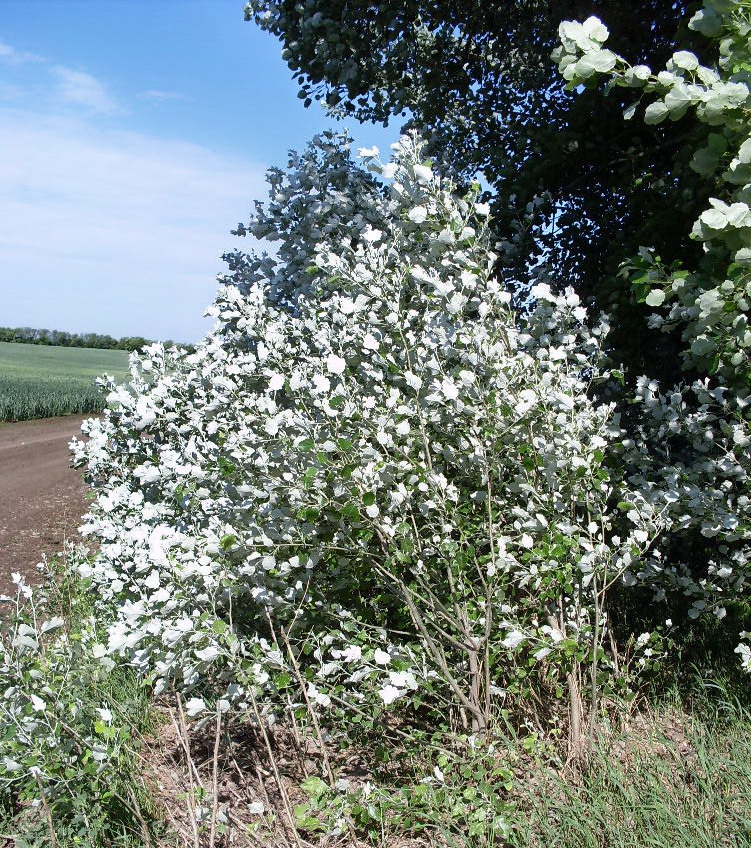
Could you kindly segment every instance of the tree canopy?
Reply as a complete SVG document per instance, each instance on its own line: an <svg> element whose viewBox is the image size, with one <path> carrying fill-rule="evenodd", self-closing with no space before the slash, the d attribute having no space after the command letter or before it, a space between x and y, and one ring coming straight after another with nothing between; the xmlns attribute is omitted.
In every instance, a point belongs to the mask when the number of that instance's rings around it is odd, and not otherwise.
<svg viewBox="0 0 751 848"><path fill-rule="evenodd" d="M306 104L320 98L340 113L383 123L398 115L428 139L428 149L443 169L469 182L480 172L488 188L498 235L503 239L498 272L522 291L540 280L560 286L573 284L585 302L617 314L612 342L636 371L673 374L677 359L675 339L654 337L645 330L645 312L617 275L620 263L643 245L652 247L668 263L699 248L686 244L686 234L707 200L707 189L675 152L696 130L683 121L655 126L623 121L623 110L632 100L627 92L615 90L605 99L597 91L568 92L550 55L557 44L560 20L597 15L609 24L612 49L653 65L663 65L678 44L700 52L707 49L700 36L686 28L687 16L697 4L662 0L534 2L416 2L412 0L385 3L251 0L245 14L283 42L283 55L296 77Z"/></svg>

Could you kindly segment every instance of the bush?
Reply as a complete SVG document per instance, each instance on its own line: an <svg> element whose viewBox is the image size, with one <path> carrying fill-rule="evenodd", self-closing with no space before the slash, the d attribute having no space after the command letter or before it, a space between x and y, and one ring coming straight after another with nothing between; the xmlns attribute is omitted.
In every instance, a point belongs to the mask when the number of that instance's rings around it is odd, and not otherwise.
<svg viewBox="0 0 751 848"><path fill-rule="evenodd" d="M0 819L3 832L26 840L22 845L141 845L153 828L147 790L139 774L138 751L140 735L149 723L148 695L131 671L91 651L90 641L97 631L86 601L89 587L69 574L51 573L48 589L33 590L16 574L19 595L10 621L5 621L0 639L0 688L4 694L0 708ZM84 560L84 554L76 554L75 559Z"/></svg>
<svg viewBox="0 0 751 848"><path fill-rule="evenodd" d="M129 388L113 388L104 420L88 422L90 441L75 448L101 490L87 527L101 542L101 553L85 574L118 613L100 650L126 657L161 690L169 683L192 695L189 710L198 716L206 707L205 694L247 710L256 698L267 711L299 705L325 712L329 723L375 721L385 708L483 732L503 708L521 720L532 715L555 723L562 706L568 714L572 746L580 744L586 666L589 712L594 723L600 688L611 686L615 658L605 651L609 592L665 530L667 505L659 488L632 489L618 470L623 437L613 403L601 401L595 388L609 378L600 352L607 325L588 326L576 294L555 295L543 284L532 291L537 301L530 313L517 312L490 273L496 257L488 245L487 208L476 202L477 188L463 198L422 159L419 139L403 137L390 164L382 164L375 149L360 151L366 168L354 166L340 140L323 136L290 163L290 173L271 172L271 200L241 232L281 242L276 256L229 256L232 271L213 306L217 327L192 356L150 346Z"/></svg>

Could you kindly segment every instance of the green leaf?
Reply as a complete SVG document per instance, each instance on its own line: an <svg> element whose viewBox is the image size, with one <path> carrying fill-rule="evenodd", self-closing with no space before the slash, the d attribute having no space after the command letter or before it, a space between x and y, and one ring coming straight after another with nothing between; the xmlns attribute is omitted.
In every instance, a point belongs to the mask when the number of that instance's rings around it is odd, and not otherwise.
<svg viewBox="0 0 751 848"><path fill-rule="evenodd" d="M576 64L576 70L577 76L586 78L596 73L608 73L615 67L617 60L616 54L609 50L598 50L587 53L578 60Z"/></svg>
<svg viewBox="0 0 751 848"><path fill-rule="evenodd" d="M692 169L697 173L703 176L707 176L714 172L719 164L719 156L708 147L704 147L697 150L694 154L689 164Z"/></svg>
<svg viewBox="0 0 751 848"><path fill-rule="evenodd" d="M710 7L706 6L698 12L689 20L688 28L696 31L709 38L713 38L720 34L723 28L723 24L722 20L715 10Z"/></svg>
<svg viewBox="0 0 751 848"><path fill-rule="evenodd" d="M350 502L344 505L341 509L341 513L342 517L349 521L354 522L359 520L360 516L359 510L356 504Z"/></svg>
<svg viewBox="0 0 751 848"><path fill-rule="evenodd" d="M99 720L95 723L94 728L95 732L105 740L111 740L117 736L117 730L106 724L101 720Z"/></svg>
<svg viewBox="0 0 751 848"><path fill-rule="evenodd" d="M309 466L305 471L303 478L303 482L309 485L315 478L317 473L317 469L313 466Z"/></svg>
<svg viewBox="0 0 751 848"><path fill-rule="evenodd" d="M294 814L296 823L299 828L309 831L321 830L325 830L324 824L318 819L308 814L308 806L305 804L299 804L294 807Z"/></svg>
<svg viewBox="0 0 751 848"><path fill-rule="evenodd" d="M236 536L228 534L222 537L220 541L220 547L225 551L232 547L232 546L237 540Z"/></svg>
<svg viewBox="0 0 751 848"><path fill-rule="evenodd" d="M312 776L305 779L301 784L301 788L312 798L317 800L327 793L330 790L328 786L320 777ZM307 805L305 809L307 810Z"/></svg>
<svg viewBox="0 0 751 848"><path fill-rule="evenodd" d="M696 55L688 51L678 51L672 55L672 61L675 66L686 70L693 71L698 67L699 63Z"/></svg>
<svg viewBox="0 0 751 848"><path fill-rule="evenodd" d="M656 101L648 106L645 111L644 122L650 125L658 124L664 120L669 114L670 110L663 101Z"/></svg>
<svg viewBox="0 0 751 848"><path fill-rule="evenodd" d="M737 157L740 163L745 164L751 164L751 138L744 140L738 151Z"/></svg>

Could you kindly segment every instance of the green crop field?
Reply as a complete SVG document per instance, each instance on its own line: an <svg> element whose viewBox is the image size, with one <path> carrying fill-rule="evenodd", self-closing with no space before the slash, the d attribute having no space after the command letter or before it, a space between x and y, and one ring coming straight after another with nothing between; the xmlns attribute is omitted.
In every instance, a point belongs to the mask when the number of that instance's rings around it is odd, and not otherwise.
<svg viewBox="0 0 751 848"><path fill-rule="evenodd" d="M0 342L0 421L15 421L77 413L98 412L104 407L104 396L94 383L95 378L106 373L118 379L127 376L128 353L124 351L62 347Z"/></svg>

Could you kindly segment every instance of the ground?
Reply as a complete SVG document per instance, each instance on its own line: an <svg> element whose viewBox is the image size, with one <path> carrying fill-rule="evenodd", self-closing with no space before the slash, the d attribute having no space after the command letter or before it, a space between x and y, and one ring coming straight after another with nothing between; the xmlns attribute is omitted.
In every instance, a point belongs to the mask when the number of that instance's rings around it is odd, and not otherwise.
<svg viewBox="0 0 751 848"><path fill-rule="evenodd" d="M88 503L87 490L80 471L70 467L69 440L79 433L81 423L87 416L78 415L13 423L0 423L0 594L14 594L10 574L20 572L31 582L38 582L37 565L45 554L49 556L61 550L66 540L78 540L77 528Z"/></svg>

